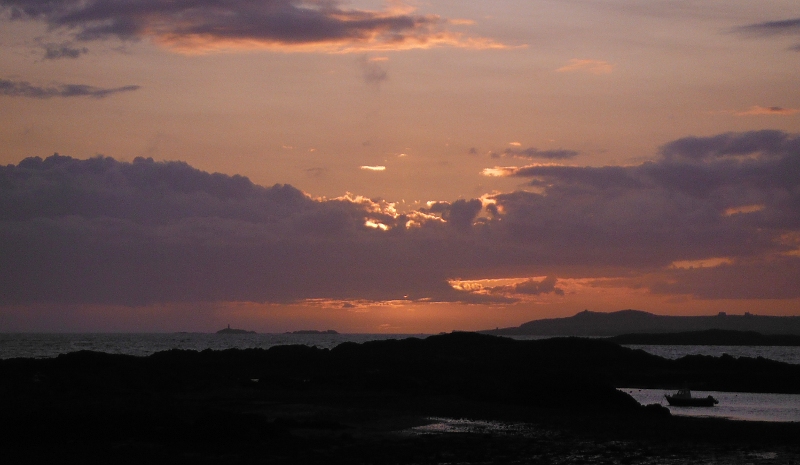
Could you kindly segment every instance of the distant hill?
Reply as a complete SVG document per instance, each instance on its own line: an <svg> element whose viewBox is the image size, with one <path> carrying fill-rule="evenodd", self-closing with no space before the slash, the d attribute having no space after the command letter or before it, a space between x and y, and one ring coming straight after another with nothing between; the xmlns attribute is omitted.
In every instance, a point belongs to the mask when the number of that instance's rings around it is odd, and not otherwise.
<svg viewBox="0 0 800 465"><path fill-rule="evenodd" d="M668 333L709 330L713 329L743 331L753 331L764 334L793 334L800 335L800 316L779 317L754 315L749 313L742 315L728 315L721 313L715 316L671 316L657 315L642 311L629 309L610 313L594 312L585 310L571 317L536 320L524 323L518 327L479 331L484 334L501 335L577 336L614 336L633 333Z"/></svg>

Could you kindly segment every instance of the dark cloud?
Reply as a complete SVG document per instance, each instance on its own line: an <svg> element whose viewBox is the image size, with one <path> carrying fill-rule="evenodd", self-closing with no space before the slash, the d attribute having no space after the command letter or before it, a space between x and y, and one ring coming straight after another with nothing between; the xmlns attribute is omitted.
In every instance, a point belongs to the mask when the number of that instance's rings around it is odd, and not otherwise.
<svg viewBox="0 0 800 465"><path fill-rule="evenodd" d="M539 295L552 293L563 296L564 290L556 287L557 278L553 276L549 276L540 280L528 279L520 283L504 286L500 286L489 288L490 293L506 295L511 294Z"/></svg>
<svg viewBox="0 0 800 465"><path fill-rule="evenodd" d="M320 167L313 167L305 170L306 174L310 177L318 178L319 177L325 176L328 172L328 168Z"/></svg>
<svg viewBox="0 0 800 465"><path fill-rule="evenodd" d="M728 133L710 137L687 137L668 143L661 148L662 159L636 166L620 167L529 166L515 169L509 173L513 176L534 178L531 184L537 186L552 185L551 192L567 189L599 189L652 192L660 188L667 192L678 192L695 196L704 196L716 193L731 202L756 201L767 201L763 197L766 192L777 189L789 193L798 187L800 170L800 136L777 131L764 130L739 133Z"/></svg>
<svg viewBox="0 0 800 465"><path fill-rule="evenodd" d="M748 36L766 37L775 36L796 36L800 37L800 18L792 18L794 19L781 20L756 23L738 27L733 30L736 33ZM800 51L800 43L790 47L790 50Z"/></svg>
<svg viewBox="0 0 800 465"><path fill-rule="evenodd" d="M412 14L405 10L372 11L341 8L339 1L301 0L177 0L173 1L145 0L0 0L0 5L9 10L11 19L31 19L46 22L51 29L63 29L73 33L75 39L85 41L114 37L124 40L151 37L162 43L188 48L197 48L221 43L227 46L257 42L266 45L306 45L337 44L346 48L360 48L365 49L426 47L437 44L459 45L459 36L445 30L446 21L437 16ZM489 41L474 41L472 45L497 46Z"/></svg>
<svg viewBox="0 0 800 465"><path fill-rule="evenodd" d="M800 18L794 18L794 19L771 21L742 26L736 29L739 32L764 35L795 34L800 35Z"/></svg>
<svg viewBox="0 0 800 465"><path fill-rule="evenodd" d="M569 186L584 186L596 189L627 189L641 187L641 182L636 174L624 167L611 166L601 167L591 167L561 166L556 165L552 166L533 166L518 168L512 175L520 177L529 177L543 179L543 183L533 180L532 185L546 185L551 179L557 179L561 182L560 189Z"/></svg>
<svg viewBox="0 0 800 465"><path fill-rule="evenodd" d="M70 84L66 84L55 87L50 87L36 86L24 81L13 81L4 79L0 79L0 95L16 97L23 97L45 99L56 97L81 97L104 98L114 94L133 91L140 89L140 86L133 85L114 88L100 88L88 85Z"/></svg>
<svg viewBox="0 0 800 465"><path fill-rule="evenodd" d="M454 229L437 221L414 230L405 229L409 217L388 215L368 201L333 200L317 202L289 185L257 186L244 177L205 173L178 162L160 163L140 158L129 164L102 157L84 160L55 155L46 159L32 158L0 169L0 303L61 302L137 305L160 302L231 301L288 302L311 298L374 300L488 300L454 290L447 282L457 264L446 258L459 244L431 248L432 244L455 234ZM455 202L453 222L471 214L472 202ZM366 226L368 221L385 225L388 231Z"/></svg>
<svg viewBox="0 0 800 465"><path fill-rule="evenodd" d="M590 274L602 269L607 273L626 273L632 270L665 270L675 261L704 259L711 257L738 257L733 263L702 273L743 273L741 280L750 280L747 296L787 295L795 291L769 289L773 282L784 288L787 280L800 287L800 275L790 274L782 280L768 279L754 271L760 266L769 268L772 259L800 249L800 243L785 238L800 237L800 136L774 131L720 134L714 137L681 139L663 146L661 159L635 166L591 167L533 166L514 169L510 175L529 178L542 193L518 192L494 196L503 226L510 238L527 244L536 254L543 271L560 275ZM682 276L684 272L676 269L668 273ZM698 291L698 295L711 295L710 290ZM743 263L749 264L746 272Z"/></svg>
<svg viewBox="0 0 800 465"><path fill-rule="evenodd" d="M471 228L475 219L482 210L482 202L477 199L468 200L460 199L452 203L446 202L437 202L426 208L420 210L426 213L433 213L438 214L454 228L462 230L467 230Z"/></svg>
<svg viewBox="0 0 800 465"><path fill-rule="evenodd" d="M381 65L382 61L367 58L365 55L359 58L358 62L361 69L364 81L368 84L379 84L388 79L388 74L386 69Z"/></svg>
<svg viewBox="0 0 800 465"><path fill-rule="evenodd" d="M773 130L762 130L740 133L727 133L709 137L689 137L670 142L661 148L661 153L666 160L688 160L705 161L726 157L747 156L753 154L762 154L772 156L780 156L800 150L800 137L790 135L781 131Z"/></svg>
<svg viewBox="0 0 800 465"><path fill-rule="evenodd" d="M45 52L44 59L51 60L66 58L76 59L82 55L88 53L88 48L84 47L79 48L73 47L68 44L46 44L44 46Z"/></svg>
<svg viewBox="0 0 800 465"><path fill-rule="evenodd" d="M502 153L506 156L521 158L536 159L561 160L573 158L579 155L579 152L571 150L564 150L560 149L556 150L539 150L535 148L528 148L524 149L518 148L508 148Z"/></svg>
<svg viewBox="0 0 800 465"><path fill-rule="evenodd" d="M242 301L293 302L309 299L352 301L408 300L507 303L532 295L559 295L557 283L572 278L624 278L655 293L690 294L705 298L794 298L800 288L800 158L796 135L761 131L677 140L664 146L661 159L635 166L603 167L534 166L510 171L537 183L536 192L521 191L474 199L434 203L423 209L397 214L386 202L355 199L316 200L288 185L258 186L243 177L201 172L183 163L137 159L129 164L102 157L82 161L62 156L31 158L0 168L0 303L60 302L136 305L158 302ZM548 275L494 292L466 287L455 289L450 282ZM692 261L721 258L690 269Z"/></svg>

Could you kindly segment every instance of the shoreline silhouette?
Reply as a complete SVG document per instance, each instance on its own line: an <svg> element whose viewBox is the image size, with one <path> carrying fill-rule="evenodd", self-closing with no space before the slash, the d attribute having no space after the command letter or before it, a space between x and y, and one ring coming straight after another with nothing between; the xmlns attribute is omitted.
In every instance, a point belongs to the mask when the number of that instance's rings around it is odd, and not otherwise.
<svg viewBox="0 0 800 465"><path fill-rule="evenodd" d="M604 340L572 338L521 341L473 333L452 333L429 337L341 344L330 350L304 346L276 346L269 349L187 350L170 350L143 357L80 351L49 359L0 359L0 402L5 420L0 426L10 458L63 458L168 461L200 460L213 463L268 461L275 463L496 463L540 457L545 462L591 455L637 463L656 463L664 457L736 457L754 450L776 451L789 461L800 458L796 438L800 432L798 423L770 424L671 416L665 406L643 406L616 387L683 387L755 392L800 392L800 366L759 359L696 357L668 360ZM463 433L421 433L415 428L435 423L439 417L522 425L516 434L502 428Z"/></svg>

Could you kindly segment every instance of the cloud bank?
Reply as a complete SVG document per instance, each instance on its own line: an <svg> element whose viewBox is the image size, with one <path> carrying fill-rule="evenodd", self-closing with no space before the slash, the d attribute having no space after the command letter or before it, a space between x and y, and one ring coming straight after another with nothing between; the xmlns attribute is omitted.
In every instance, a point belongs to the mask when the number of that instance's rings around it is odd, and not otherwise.
<svg viewBox="0 0 800 465"><path fill-rule="evenodd" d="M336 0L199 0L55 0L44 2L37 0L0 0L12 20L33 20L45 22L50 28L70 31L78 42L112 38L130 40L147 38L172 48L189 52L223 48L271 48L336 52L350 52L374 50L394 50L448 46L476 48L499 48L501 44L488 39L466 37L459 33L448 30L448 21L438 16L415 14L413 8L397 5L384 11L346 9Z"/></svg>
<svg viewBox="0 0 800 465"><path fill-rule="evenodd" d="M580 167L566 166L531 166L516 168L494 168L489 174L528 178L542 193L518 192L493 196L503 214L503 225L511 236L543 247L540 259L553 250L551 271L573 267L588 276L593 273L610 275L614 269L650 276L652 289L669 289L705 298L785 298L800 297L800 136L766 130L741 133L728 133L706 138L688 137L663 145L660 160L633 166ZM720 266L668 272L669 263L681 260L702 260L710 257L728 257ZM554 273L560 276L575 275L575 270ZM630 283L641 287L642 279L638 278Z"/></svg>
<svg viewBox="0 0 800 465"><path fill-rule="evenodd" d="M74 84L66 84L53 87L36 86L24 81L16 81L0 79L0 95L15 97L22 97L42 99L47 99L57 97L87 97L100 99L115 94L133 91L140 89L140 86L132 85L115 88L100 88L88 85Z"/></svg>
<svg viewBox="0 0 800 465"><path fill-rule="evenodd" d="M30 158L0 169L0 304L58 303L140 305L163 302L248 301L252 302L353 301L442 301L497 304L543 298L562 298L565 283L585 282L601 287L609 283L665 295L686 295L704 299L792 299L800 297L800 136L777 131L757 131L678 139L662 146L659 159L633 166L584 167L566 166L533 166L505 169L504 175L522 178L537 189L445 202L433 202L416 211L398 213L391 203L350 196L328 200L314 199L289 185L257 186L244 177L205 173L180 162L160 162L139 158L127 164L103 157L81 160L68 157ZM487 279L513 279L515 284L487 286L452 285Z"/></svg>

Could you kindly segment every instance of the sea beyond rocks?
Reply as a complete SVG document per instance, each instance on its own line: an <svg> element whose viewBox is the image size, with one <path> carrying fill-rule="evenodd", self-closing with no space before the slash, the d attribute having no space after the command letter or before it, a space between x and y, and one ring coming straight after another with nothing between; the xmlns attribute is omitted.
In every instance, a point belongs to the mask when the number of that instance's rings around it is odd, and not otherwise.
<svg viewBox="0 0 800 465"><path fill-rule="evenodd" d="M677 388L687 384L694 389L800 393L800 366L759 359L696 357L668 360L602 340L571 338L523 341L471 333L455 333L430 337L342 344L330 350L304 346L279 346L268 349L183 351L173 350L142 357L80 351L50 359L0 359L0 434L7 446L3 456L16 461L77 459L88 462L313 463L676 463L707 457L721 463L769 463L767 458L789 464L800 459L799 424L766 424L674 417L662 406L642 406L615 387ZM484 430L480 432L423 434L412 428L435 422L430 418L460 418L523 425L515 430Z"/></svg>

